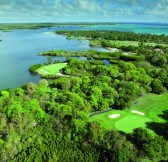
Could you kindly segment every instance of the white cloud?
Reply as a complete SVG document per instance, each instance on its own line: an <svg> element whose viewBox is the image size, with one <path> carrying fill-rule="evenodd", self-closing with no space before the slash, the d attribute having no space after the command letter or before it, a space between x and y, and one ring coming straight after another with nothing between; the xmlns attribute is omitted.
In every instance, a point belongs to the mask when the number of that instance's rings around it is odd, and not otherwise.
<svg viewBox="0 0 168 162"><path fill-rule="evenodd" d="M152 20L159 19L160 16L164 21L168 20L168 0L110 0L52 0L52 2L48 0L14 0L16 1L8 0L0 0L0 21L10 20L10 17L13 21L15 17L16 20L26 19L31 20L47 21L47 19L51 20L55 20L64 19L68 21L78 20L82 19L83 20L88 20L97 19L97 21L102 21L106 18L113 21L117 21L117 18L123 19L123 21L135 20L136 21L141 19L148 20L152 17L154 19Z"/></svg>

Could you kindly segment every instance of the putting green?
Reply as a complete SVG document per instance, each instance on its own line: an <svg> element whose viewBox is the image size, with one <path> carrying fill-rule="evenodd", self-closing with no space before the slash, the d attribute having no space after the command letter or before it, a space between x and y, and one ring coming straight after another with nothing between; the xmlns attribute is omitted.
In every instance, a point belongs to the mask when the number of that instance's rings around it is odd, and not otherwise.
<svg viewBox="0 0 168 162"><path fill-rule="evenodd" d="M125 117L119 120L115 123L115 127L119 130L126 132L132 132L133 129L140 127L145 128L146 126L146 124L145 123L153 120L150 119L150 118L138 116L130 116L132 115ZM129 122L129 126L128 124Z"/></svg>
<svg viewBox="0 0 168 162"><path fill-rule="evenodd" d="M44 66L41 67L36 70L38 74L43 76L48 75L53 75L51 76L58 74L60 70L66 66L66 63L60 63L56 64L52 64Z"/></svg>
<svg viewBox="0 0 168 162"><path fill-rule="evenodd" d="M131 133L133 130L133 129L141 127L147 129L146 127L146 123L149 122L157 122L161 123L166 121L158 115L164 114L163 113L163 111L168 110L168 93L166 93L161 95L151 94L147 94L140 98L135 101L130 108L122 110L112 110L104 113L96 114L89 119L92 121L96 121L100 122L101 126L105 128L106 129L110 130L110 129L123 131L123 132L127 133ZM116 115L114 114L119 114L121 115L115 118L109 118L109 115Z"/></svg>

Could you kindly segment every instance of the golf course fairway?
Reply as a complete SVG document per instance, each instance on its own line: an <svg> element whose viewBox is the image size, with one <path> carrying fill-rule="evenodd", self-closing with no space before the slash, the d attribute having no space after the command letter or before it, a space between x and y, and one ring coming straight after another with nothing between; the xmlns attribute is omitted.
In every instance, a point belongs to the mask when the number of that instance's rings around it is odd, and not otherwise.
<svg viewBox="0 0 168 162"><path fill-rule="evenodd" d="M58 74L60 70L66 66L66 63L59 63L55 64L51 64L47 65L41 67L36 70L38 74L43 76L47 75L51 75L52 76Z"/></svg>
<svg viewBox="0 0 168 162"><path fill-rule="evenodd" d="M147 94L133 102L132 106L130 108L122 110L113 110L106 112L93 115L90 119L92 121L96 121L100 122L101 126L109 130L111 129L125 132L126 133L132 133L133 129L141 127L142 128L146 128L146 123L149 122L156 122L161 123L166 121L159 116L159 115L163 114L164 111L168 110L168 93L164 94L159 95L153 94Z"/></svg>

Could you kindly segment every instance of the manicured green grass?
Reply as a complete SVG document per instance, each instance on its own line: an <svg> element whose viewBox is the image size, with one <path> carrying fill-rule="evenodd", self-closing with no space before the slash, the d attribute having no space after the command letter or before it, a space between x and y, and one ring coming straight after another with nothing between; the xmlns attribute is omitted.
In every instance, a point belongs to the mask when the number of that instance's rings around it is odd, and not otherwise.
<svg viewBox="0 0 168 162"><path fill-rule="evenodd" d="M59 63L57 64L52 64L44 66L41 67L36 70L38 74L43 75L41 76L49 75L53 75L51 76L58 74L59 73L59 69L60 70L66 66L66 63Z"/></svg>
<svg viewBox="0 0 168 162"><path fill-rule="evenodd" d="M137 116L133 115L129 115L131 116L127 116L123 118L122 118L118 121L115 123L115 128L119 130L121 130L125 132L132 132L133 129L140 127L145 128L146 126L146 124L144 123L151 121L149 118L145 117L138 116L136 115ZM129 123L129 127L128 125Z"/></svg>
<svg viewBox="0 0 168 162"><path fill-rule="evenodd" d="M110 129L122 131L126 133L131 133L133 130L134 129L139 127L146 128L146 123L149 122L164 122L166 121L159 116L159 115L163 113L163 111L168 110L168 93L164 93L166 94L158 95L152 94L148 94L136 100L133 104L129 109L121 110L113 110L102 114L98 114L91 117L91 121L99 121L104 128L106 129ZM119 112L120 116L116 118L109 118L109 115L116 114L118 114ZM144 115L136 114L138 113L133 113L130 111L135 110L139 112L144 113Z"/></svg>
<svg viewBox="0 0 168 162"><path fill-rule="evenodd" d="M123 46L128 46L130 45L134 46L138 46L139 41L138 43L138 41L109 41L112 43L116 45Z"/></svg>
<svg viewBox="0 0 168 162"><path fill-rule="evenodd" d="M140 42L138 41L120 41L116 40L114 41L110 41L112 44L120 46L127 46L131 45L135 47L139 47L138 46ZM150 43L145 43L145 45L153 46L158 45L168 46L166 44L162 44Z"/></svg>

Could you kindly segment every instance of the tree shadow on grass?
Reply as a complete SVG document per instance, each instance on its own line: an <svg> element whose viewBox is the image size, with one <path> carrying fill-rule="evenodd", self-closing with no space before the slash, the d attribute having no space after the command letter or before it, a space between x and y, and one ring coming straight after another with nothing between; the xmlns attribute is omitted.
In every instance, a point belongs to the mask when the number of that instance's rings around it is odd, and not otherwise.
<svg viewBox="0 0 168 162"><path fill-rule="evenodd" d="M148 128L152 130L157 134L166 137L164 138L168 138L167 136L168 134L168 110L164 111L163 110L163 114L158 115L159 117L165 120L165 122L163 123L154 122L150 122L146 123L147 127Z"/></svg>
<svg viewBox="0 0 168 162"><path fill-rule="evenodd" d="M168 110L164 111L163 110L163 114L160 114L159 117L160 117L168 122Z"/></svg>

